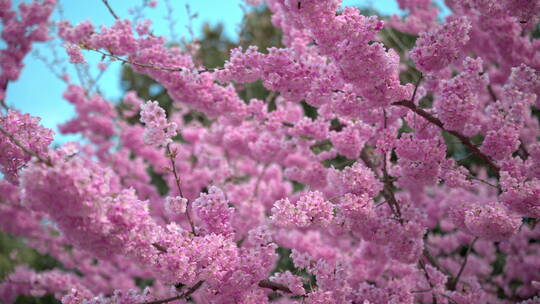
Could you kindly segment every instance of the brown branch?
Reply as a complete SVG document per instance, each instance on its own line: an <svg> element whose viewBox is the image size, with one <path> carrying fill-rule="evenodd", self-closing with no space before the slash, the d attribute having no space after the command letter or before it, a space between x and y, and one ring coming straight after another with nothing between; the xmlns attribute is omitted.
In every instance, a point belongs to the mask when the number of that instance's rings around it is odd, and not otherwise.
<svg viewBox="0 0 540 304"><path fill-rule="evenodd" d="M431 292L434 290L430 289L423 289L419 290L415 290L409 291L412 293L422 293Z"/></svg>
<svg viewBox="0 0 540 304"><path fill-rule="evenodd" d="M412 101L408 100L404 100L397 102L392 105L401 106L408 108L425 119L429 122L437 126L442 130L446 131L457 138L476 155L481 158L484 162L498 174L500 169L493 161L489 156L480 151L480 149L473 144L469 138L456 131L449 130L445 129L443 123L437 118L428 112L423 109L416 106Z"/></svg>
<svg viewBox="0 0 540 304"><path fill-rule="evenodd" d="M384 157L383 164L382 168L383 176L382 180L384 185L383 187L382 194L388 203L397 219L402 225L404 222L401 212L399 204L395 196L393 189L393 181L392 177L388 174L387 169L387 165L386 154Z"/></svg>
<svg viewBox="0 0 540 304"><path fill-rule="evenodd" d="M419 85L423 78L423 74L420 74L420 77L418 78L416 83L415 86L412 96L410 100L413 104L414 103L417 92L418 86L419 88Z"/></svg>
<svg viewBox="0 0 540 304"><path fill-rule="evenodd" d="M189 71L189 68L176 67L172 67L162 66L150 64L141 63L125 59L119 56L115 55L96 49L88 48L83 45L83 49L94 51L106 57L109 57L115 60L121 61L122 63L129 64L145 68L148 68L173 72ZM210 69L206 68L195 71L200 74L206 72L213 72L225 69L222 67L218 68Z"/></svg>
<svg viewBox="0 0 540 304"><path fill-rule="evenodd" d="M378 165L379 161L375 158L374 154L371 150L371 146L367 146L362 150L360 158L362 159L366 166L372 170L377 178L383 182L383 189L381 193L385 199L389 206L392 212L396 217L401 224L405 223L404 222L401 213L400 207L393 190L394 186L393 184L394 178L390 176L387 170L387 164L386 155L382 156L385 158L382 161L382 171L383 175L381 178L376 169Z"/></svg>
<svg viewBox="0 0 540 304"><path fill-rule="evenodd" d="M257 178L254 191L254 198L256 198L258 196L259 186L263 176L264 175L266 171L269 166L269 164L265 164L262 170L262 171Z"/></svg>
<svg viewBox="0 0 540 304"><path fill-rule="evenodd" d="M382 193L390 208L402 226L404 222L403 221L399 204L397 200L393 191L394 186L393 183L393 178L388 174L387 167L387 157L386 152L383 156L382 165L382 172L383 174L382 181L384 185L383 188ZM383 109L384 121L384 128L388 127L387 126L387 116L386 111L387 110ZM416 88L419 86L415 86L415 93L413 93L413 99L416 92Z"/></svg>
<svg viewBox="0 0 540 304"><path fill-rule="evenodd" d="M488 84L487 87L489 94L493 101L493 102L497 102L498 98L495 93L492 86L490 85L492 84Z"/></svg>
<svg viewBox="0 0 540 304"><path fill-rule="evenodd" d="M142 304L161 304L169 302L180 299L187 298L196 291L203 285L204 281L199 281L189 289L185 292L180 295L160 300L145 302Z"/></svg>
<svg viewBox="0 0 540 304"><path fill-rule="evenodd" d="M423 252L423 256L438 270L450 277L452 277L451 273L447 270L441 266L435 258L427 248L424 248Z"/></svg>
<svg viewBox="0 0 540 304"><path fill-rule="evenodd" d="M167 248L164 247L157 243L152 243L152 246L158 250L159 251L163 253L167 252Z"/></svg>
<svg viewBox="0 0 540 304"><path fill-rule="evenodd" d="M98 49L86 49L94 51L98 53L99 53L104 56L109 57L127 64L135 65L140 67L149 68L168 71L175 72L184 71L188 69L176 67L168 67L160 66L149 64L140 63L128 60L118 56L108 53L102 51Z"/></svg>
<svg viewBox="0 0 540 304"><path fill-rule="evenodd" d="M481 152L479 148L474 145L469 138L460 133L456 131L448 130L444 128L444 124L437 118L430 113L415 105L414 101L417 91L420 82L422 78L422 74L417 81L413 93L411 100L402 100L394 103L391 105L402 106L408 108L431 123L437 126L442 130L447 132L456 137L476 155L482 159L488 166L494 170L498 176L500 169L493 161L490 157ZM339 90L332 90L335 92L343 92L345 91ZM385 124L386 122L386 116L385 118ZM359 96L356 97L360 98Z"/></svg>
<svg viewBox="0 0 540 304"><path fill-rule="evenodd" d="M527 159L529 157L529 153L527 149L523 143L523 141L520 141L520 145L519 146L518 151L521 152L522 155L521 155L523 159Z"/></svg>
<svg viewBox="0 0 540 304"><path fill-rule="evenodd" d="M10 141L21 149L26 153L31 155L37 158L40 162L44 163L50 167L54 167L50 159L45 159L43 158L33 151L32 151L24 146L11 134L1 127L0 128L0 132L10 139Z"/></svg>
<svg viewBox="0 0 540 304"><path fill-rule="evenodd" d="M7 112L9 109L9 108L3 99L1 99L0 102L0 106L6 110Z"/></svg>
<svg viewBox="0 0 540 304"><path fill-rule="evenodd" d="M180 295L164 299L141 303L144 304L161 304L181 299L187 298L197 290L203 285L204 281L200 281L188 290ZM263 280L259 282L258 286L262 288L270 289L274 291L280 291L288 293L293 293L287 286L267 280Z"/></svg>
<svg viewBox="0 0 540 304"><path fill-rule="evenodd" d="M108 0L102 0L102 1L109 11L114 18L114 19L118 20L119 18L118 16L114 11L110 5L109 6Z"/></svg>
<svg viewBox="0 0 540 304"><path fill-rule="evenodd" d="M2 90L5 98L7 91L8 83L10 83L6 80L3 86L2 85ZM9 109L9 108L5 102L5 100L4 99L0 99L0 104L7 112Z"/></svg>
<svg viewBox="0 0 540 304"><path fill-rule="evenodd" d="M443 294L440 295L446 298L451 301L451 303L459 304L457 302L447 295Z"/></svg>
<svg viewBox="0 0 540 304"><path fill-rule="evenodd" d="M487 181L474 176L470 174L468 174L466 175L468 179L475 180L483 183L496 189L500 191L501 190L500 186L495 185Z"/></svg>
<svg viewBox="0 0 540 304"><path fill-rule="evenodd" d="M269 280L263 280L259 282L258 286L262 288L265 288L270 289L274 291L280 291L288 293L292 293L292 291L286 286L282 284L276 283Z"/></svg>
<svg viewBox="0 0 540 304"><path fill-rule="evenodd" d="M172 152L170 148L170 144L167 144L166 149L167 149L167 153L171 163L172 170L175 180L178 191L180 196L184 197L181 189L180 180L176 168L176 164L175 160L176 156L176 152L174 153ZM190 214L190 206L189 199L186 204L186 215L192 231L193 235L197 236L197 235L193 221Z"/></svg>
<svg viewBox="0 0 540 304"><path fill-rule="evenodd" d="M286 286L282 284L276 283L269 280L261 280L258 284L259 287L264 288L270 289L274 291L280 291L288 293L292 293L292 291ZM152 246L154 246L158 251L162 252L166 252L167 250L166 248L156 243L153 243ZM166 303L164 302L152 302L148 303L144 303L147 304L153 304ZM167 300L171 301L176 299L178 299L178 297L174 297Z"/></svg>
<svg viewBox="0 0 540 304"><path fill-rule="evenodd" d="M425 264L423 260L419 260L419 264L423 271L429 286L430 286L430 290L426 290L429 291L433 290L434 286L426 269ZM435 304L437 304L437 300L436 297L434 293L432 293L432 302Z"/></svg>
<svg viewBox="0 0 540 304"><path fill-rule="evenodd" d="M381 160L375 152L375 150L373 146L366 144L362 150L360 155L360 159L364 162L366 166L372 170L377 178L380 179L379 173L378 173L376 169L380 164Z"/></svg>
<svg viewBox="0 0 540 304"><path fill-rule="evenodd" d="M468 256L469 256L475 243L478 239L478 237L475 237L467 249L466 253L459 270L457 274L454 279L450 280L447 284L447 288L450 290L455 290L457 285L466 265L468 260Z"/></svg>

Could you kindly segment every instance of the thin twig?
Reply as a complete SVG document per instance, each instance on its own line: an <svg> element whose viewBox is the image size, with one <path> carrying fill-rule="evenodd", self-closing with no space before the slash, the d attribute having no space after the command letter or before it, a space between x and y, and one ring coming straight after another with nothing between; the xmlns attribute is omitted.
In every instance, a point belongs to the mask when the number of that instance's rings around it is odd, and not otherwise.
<svg viewBox="0 0 540 304"><path fill-rule="evenodd" d="M103 55L104 56L109 57L122 62L125 63L142 67L168 71L175 72L183 71L188 70L184 68L172 67L168 67L160 66L149 64L140 63L124 59L124 58L108 53L102 51L98 49L88 49L97 52Z"/></svg>
<svg viewBox="0 0 540 304"><path fill-rule="evenodd" d="M1 99L0 102L0 106L3 108L7 111L9 110L9 108L5 102L4 99ZM4 93L5 95L5 90Z"/></svg>
<svg viewBox="0 0 540 304"><path fill-rule="evenodd" d="M8 83L10 83L6 80L2 87L2 92L3 90L4 97L3 99L0 99L0 104L7 112L9 109L9 108L5 102L5 100L4 99L6 95L7 91Z"/></svg>
<svg viewBox="0 0 540 304"><path fill-rule="evenodd" d="M457 304L457 302L447 295L443 294L440 295L448 299L453 303L456 303Z"/></svg>
<svg viewBox="0 0 540 304"><path fill-rule="evenodd" d="M26 153L31 155L37 158L40 162L44 163L50 167L54 167L52 163L49 159L45 159L43 158L33 151L24 146L11 134L1 127L0 128L0 132L10 139L10 141L21 149Z"/></svg>
<svg viewBox="0 0 540 304"><path fill-rule="evenodd" d="M174 16L174 9L172 5L170 0L165 0L165 4L167 12L167 14L165 17L168 22L169 32L170 37L171 41L175 42L179 40L175 29L176 23L176 19L172 16Z"/></svg>
<svg viewBox="0 0 540 304"><path fill-rule="evenodd" d="M495 93L490 83L488 86L487 84L487 88L490 95L493 101L493 102L497 102L498 98Z"/></svg>
<svg viewBox="0 0 540 304"><path fill-rule="evenodd" d="M176 168L176 163L175 161L176 153L177 152L173 153L170 148L170 144L167 144L166 149L167 149L167 153L171 163L173 173L179 194L182 197L184 197L181 189L180 180ZM193 235L197 236L197 235L193 221L190 214L190 204L188 199L186 206L186 215L192 231Z"/></svg>
<svg viewBox="0 0 540 304"><path fill-rule="evenodd" d="M402 106L408 108L417 114L421 116L429 122L436 125L442 130L446 131L456 137L476 155L483 159L486 164L494 170L498 174L500 169L491 159L490 157L480 151L481 150L471 142L469 138L456 131L450 130L445 129L443 123L437 118L428 112L416 106L414 100L416 96L417 90L422 79L423 75L421 74L416 83L414 89L413 94L410 100L404 100L397 102L393 103L393 105Z"/></svg>
<svg viewBox="0 0 540 304"><path fill-rule="evenodd" d="M459 270L457 274L453 280L449 280L447 287L450 290L455 290L456 287L467 263L468 259L469 256L475 243L478 239L478 237L475 237L467 249L466 253Z"/></svg>
<svg viewBox="0 0 540 304"><path fill-rule="evenodd" d="M97 92L98 90L99 92L99 86L98 88L97 84L100 79L104 74L106 70L105 68L104 70L100 70L99 74L94 78L92 79L90 79L90 85L88 89L89 94L91 93L95 86Z"/></svg>
<svg viewBox="0 0 540 304"><path fill-rule="evenodd" d="M434 291L431 289L423 289L419 290L412 290L411 293L424 293Z"/></svg>
<svg viewBox="0 0 540 304"><path fill-rule="evenodd" d="M288 293L292 293L292 291L286 286L282 284L276 283L269 280L263 280L259 282L258 286L262 288L265 288L270 289L274 291L280 291Z"/></svg>
<svg viewBox="0 0 540 304"><path fill-rule="evenodd" d="M102 0L102 1L109 11L114 18L114 19L118 20L119 18L118 16L114 11L110 5L109 6L108 0Z"/></svg>
<svg viewBox="0 0 540 304"><path fill-rule="evenodd" d="M262 170L262 171L257 178L254 191L254 197L256 198L258 195L259 186L263 176L264 175L266 171L269 166L269 164L265 164Z"/></svg>
<svg viewBox="0 0 540 304"><path fill-rule="evenodd" d="M86 48L82 48L92 51L94 51L102 55L122 62L122 63L129 64L145 68L149 68L158 70L162 70L166 71L175 72L189 71L191 69L179 67L172 67L162 66L150 64L141 63L125 59L116 55L111 54L98 49ZM213 72L225 69L223 67L211 69L204 68L194 71L200 74L206 72Z"/></svg>
<svg viewBox="0 0 540 304"><path fill-rule="evenodd" d="M196 291L203 285L204 281L200 281L197 283L185 292L180 295L160 300L145 302L142 304L161 304L181 299L186 298L187 298Z"/></svg>
<svg viewBox="0 0 540 304"><path fill-rule="evenodd" d="M499 186L492 184L491 183L487 181L474 176L469 174L467 177L473 180L475 180L481 182L498 190L501 190Z"/></svg>
<svg viewBox="0 0 540 304"><path fill-rule="evenodd" d="M189 297L192 294L199 288L200 288L205 281L200 281L184 293L180 295L160 300L153 301L149 302L145 302L142 304L161 304ZM259 282L258 286L262 288L270 289L274 291L281 291L287 293L293 293L287 286L267 280L263 280Z"/></svg>
<svg viewBox="0 0 540 304"><path fill-rule="evenodd" d="M411 98L410 101L414 103L417 92L417 90L421 81L423 78L423 74L420 74L420 77L418 78Z"/></svg>
<svg viewBox="0 0 540 304"><path fill-rule="evenodd" d="M398 47L400 52L404 52L408 49L397 36L393 31L395 30L391 28L387 28L385 32L386 32L391 39Z"/></svg>
<svg viewBox="0 0 540 304"><path fill-rule="evenodd" d="M383 184L384 184L382 193L399 222L402 224L404 223L401 212L399 204L397 200L393 191L393 186L392 177L388 174L387 167L387 160L385 155L383 162L382 170L383 174Z"/></svg>
<svg viewBox="0 0 540 304"><path fill-rule="evenodd" d="M360 154L360 159L364 162L366 166L372 170L377 178L378 179L380 179L380 176L376 169L380 164L380 160L378 156L376 155L374 147L368 144L366 144L362 150Z"/></svg>
<svg viewBox="0 0 540 304"><path fill-rule="evenodd" d="M430 286L430 290L433 290L434 286L426 269L425 264L423 260L419 260L419 264L422 269L424 273L429 286ZM437 304L437 300L435 295L436 294L432 293L432 302L435 304Z"/></svg>
<svg viewBox="0 0 540 304"><path fill-rule="evenodd" d="M27 285L31 285L34 283L30 282L18 281L13 281L8 278L5 282L15 284Z"/></svg>
<svg viewBox="0 0 540 304"><path fill-rule="evenodd" d="M456 131L450 130L445 129L443 123L437 118L428 112L418 107L412 102L409 100L403 100L398 102L393 103L393 105L402 106L408 108L417 114L421 116L429 122L437 126L442 130L446 131L457 138L476 155L480 157L484 162L498 174L501 169L493 162L489 156L480 151L480 149L473 144L469 138Z"/></svg>
<svg viewBox="0 0 540 304"><path fill-rule="evenodd" d="M423 253L423 255L430 263L432 265L438 270L450 277L452 277L451 273L440 265L436 259L427 248L424 248Z"/></svg>
<svg viewBox="0 0 540 304"><path fill-rule="evenodd" d="M393 178L388 174L387 167L387 157L386 153L383 155L382 170L383 175L382 180L384 185L383 188L382 193L388 204L390 208L400 223L403 224L404 222L402 218L401 211L397 200L393 191ZM383 109L384 121L384 128L388 127L387 126L387 116L386 111L387 110Z"/></svg>

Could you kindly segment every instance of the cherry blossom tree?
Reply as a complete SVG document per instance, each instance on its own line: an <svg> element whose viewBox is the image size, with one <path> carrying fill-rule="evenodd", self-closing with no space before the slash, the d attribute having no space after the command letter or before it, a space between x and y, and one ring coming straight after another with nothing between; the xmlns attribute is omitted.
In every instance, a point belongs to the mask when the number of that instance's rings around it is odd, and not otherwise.
<svg viewBox="0 0 540 304"><path fill-rule="evenodd" d="M273 26L282 30L282 45L261 50L256 46L234 48L223 67L207 67L197 58L198 40L179 45L153 33L151 21L140 17L135 21L115 13L113 2L95 0L97 5L104 5L116 21L110 28L87 21L76 24L51 18L56 0L37 0L14 7L10 0L0 0L3 48L0 52L0 171L0 231L23 240L25 245L57 260L56 268L39 271L20 264L0 282L0 299L8 304L23 296L52 296L63 303L307 303L311 304L446 303L540 303L540 132L538 117L540 86L539 0L446 0L451 15L440 21L438 8L428 0L397 0L406 15L387 18L368 17L355 7L343 7L340 0L286 0L246 1L251 5L269 8ZM164 86L172 105L144 99L131 90L116 104L102 97L92 82L78 83L63 75L66 86L63 98L73 105L77 116L58 127L62 134L80 134L85 140L52 147L53 132L40 124L40 119L18 111L15 101L4 100L9 83L16 81L34 42L60 40L72 65L86 65L86 53L102 55L101 69L108 64L122 64ZM246 86L259 82L268 93L264 100L240 94ZM162 3L145 1L141 11ZM411 47L402 38L412 38Z"/></svg>

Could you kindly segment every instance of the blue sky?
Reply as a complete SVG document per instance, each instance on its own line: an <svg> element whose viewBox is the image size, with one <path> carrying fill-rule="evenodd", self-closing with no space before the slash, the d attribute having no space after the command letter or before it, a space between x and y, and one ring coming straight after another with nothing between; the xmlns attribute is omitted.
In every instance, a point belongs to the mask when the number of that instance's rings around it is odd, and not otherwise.
<svg viewBox="0 0 540 304"><path fill-rule="evenodd" d="M62 98L62 94L65 89L66 84L55 76L46 65L34 55L29 54L24 61L25 66L18 81L9 84L6 99L7 104L15 108L32 115L42 117L42 122L45 126L54 130L57 135L57 143L75 139L69 136L60 136L55 125L66 121L74 115L73 107ZM185 5L189 4L192 13L197 13L198 17L193 20L193 28L195 35L199 35L202 24L207 21L213 24L220 22L224 23L226 33L230 38L234 37L242 18L243 12L241 6L245 6L243 0L170 0L173 10L173 16L176 23L174 30L178 36L190 39L190 35L187 29L188 21ZM63 8L64 17L75 24L86 19L92 20L94 25L110 25L115 22L101 0L59 0ZM114 61L102 76L98 85L105 98L115 102L122 97L119 79L120 63ZM154 9L145 9L145 15L154 22L152 28L155 34L160 35L170 36L169 22L164 19L167 14L167 6L164 0L158 0L158 7ZM344 6L370 6L385 14L400 13L396 1L390 0L343 0ZM132 7L140 4L144 0L109 0L110 5L121 18L132 17L129 12ZM99 55L84 53L92 73L97 74L97 64L100 59ZM47 43L34 44L34 50L46 57L51 57L51 45ZM78 82L74 68L68 64L64 64L67 68L73 82ZM61 57L66 58L64 48L59 48L57 54ZM58 10L54 16L55 20L60 19ZM54 64L58 71L62 65ZM15 0L14 4L18 4L22 0Z"/></svg>

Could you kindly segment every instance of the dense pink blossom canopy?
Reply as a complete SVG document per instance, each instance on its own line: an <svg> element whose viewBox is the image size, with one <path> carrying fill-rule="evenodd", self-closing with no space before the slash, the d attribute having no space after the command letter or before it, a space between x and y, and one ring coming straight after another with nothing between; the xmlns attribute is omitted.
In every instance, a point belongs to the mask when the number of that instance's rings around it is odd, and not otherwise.
<svg viewBox="0 0 540 304"><path fill-rule="evenodd" d="M3 48L0 52L0 173L0 230L58 261L62 267L41 271L19 264L0 284L0 300L9 304L22 295L39 297L49 293L64 303L212 303L405 304L540 303L540 127L537 113L540 106L540 40L537 33L540 16L540 0L445 0L452 14L438 21L438 9L428 0L398 0L399 7L407 11L406 16L368 17L355 7L342 7L340 0L249 0L249 5L265 5L272 12L272 24L283 31L283 47L234 49L222 68L209 69L201 65L189 48L172 47L165 37L153 35L151 20L132 21L116 15L106 0L102 0L116 20L112 27L96 26L87 20L75 25L51 17L56 0L37 0L14 7L10 0L0 0ZM53 147L53 132L39 124L41 119L8 107L4 101L8 83L16 81L33 43L59 38L72 65L86 65L85 52L99 53L113 64L121 62L162 85L174 103L168 109L157 101L146 101L130 90L117 107L91 88L67 78L63 97L75 107L76 117L58 127L62 134L80 134L84 140ZM271 93L266 100L244 100L239 93L243 84L259 81ZM399 31L415 38L412 49L390 48L383 37ZM154 182L158 175L168 191L162 194ZM208 121L184 118L198 112ZM413 83L404 82L403 73L412 73ZM158 1L144 1L149 8L161 5ZM141 290L141 279L153 282ZM315 114L305 114L308 106Z"/></svg>

